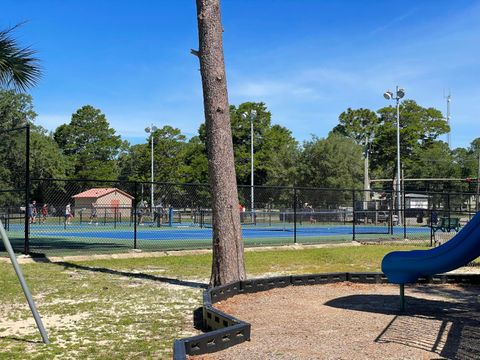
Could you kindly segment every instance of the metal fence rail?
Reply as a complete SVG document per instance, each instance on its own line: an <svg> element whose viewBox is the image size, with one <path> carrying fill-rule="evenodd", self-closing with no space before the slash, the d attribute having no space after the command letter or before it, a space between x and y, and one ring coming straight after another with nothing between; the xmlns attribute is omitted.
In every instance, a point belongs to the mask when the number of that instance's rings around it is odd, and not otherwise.
<svg viewBox="0 0 480 360"><path fill-rule="evenodd" d="M211 194L206 184L181 184L117 181L42 179L31 179L28 195L22 190L0 190L0 217L4 223L16 251L37 254L54 254L120 252L132 250L173 250L211 247L213 215L211 209ZM400 209L396 208L396 193L387 191L364 191L360 190L254 186L255 204L251 204L251 186L239 186L239 208L243 236L246 246L323 243L352 241L387 242L408 240L419 245L433 246L448 240L475 214L477 205L476 194L462 193L409 192L403 195ZM25 198L31 199L26 207Z"/></svg>

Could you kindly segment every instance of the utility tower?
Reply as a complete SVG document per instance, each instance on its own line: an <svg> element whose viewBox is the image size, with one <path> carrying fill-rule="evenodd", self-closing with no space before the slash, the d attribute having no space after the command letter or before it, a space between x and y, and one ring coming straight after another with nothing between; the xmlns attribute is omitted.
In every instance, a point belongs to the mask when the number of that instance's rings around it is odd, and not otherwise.
<svg viewBox="0 0 480 360"><path fill-rule="evenodd" d="M444 93L444 98L446 99L447 103L447 107L446 120L448 125L450 126L450 122L451 118L450 111L451 98L450 89L449 92L447 96L446 97ZM451 146L451 129L447 134L447 142L449 149Z"/></svg>

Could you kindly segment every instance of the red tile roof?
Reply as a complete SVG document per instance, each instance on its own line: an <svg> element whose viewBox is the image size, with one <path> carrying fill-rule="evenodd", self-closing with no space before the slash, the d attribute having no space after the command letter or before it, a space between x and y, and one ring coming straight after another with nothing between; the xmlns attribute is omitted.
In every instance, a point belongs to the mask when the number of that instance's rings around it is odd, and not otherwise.
<svg viewBox="0 0 480 360"><path fill-rule="evenodd" d="M134 198L134 197L127 193L119 189L115 188L93 188L75 195L71 197L76 198L99 198L116 191L132 199Z"/></svg>

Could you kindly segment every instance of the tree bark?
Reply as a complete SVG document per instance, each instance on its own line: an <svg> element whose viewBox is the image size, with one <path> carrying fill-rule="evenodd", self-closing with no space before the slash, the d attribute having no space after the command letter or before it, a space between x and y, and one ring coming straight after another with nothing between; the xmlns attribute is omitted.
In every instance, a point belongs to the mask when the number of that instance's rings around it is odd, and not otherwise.
<svg viewBox="0 0 480 360"><path fill-rule="evenodd" d="M238 195L234 162L234 157L227 88L223 50L221 17L220 12L220 0L196 0L199 38L199 48L198 52L203 90L205 119L206 123L206 138L208 157L209 183L212 194L213 226L213 256L210 286L216 286L245 279L244 248L241 232Z"/></svg>

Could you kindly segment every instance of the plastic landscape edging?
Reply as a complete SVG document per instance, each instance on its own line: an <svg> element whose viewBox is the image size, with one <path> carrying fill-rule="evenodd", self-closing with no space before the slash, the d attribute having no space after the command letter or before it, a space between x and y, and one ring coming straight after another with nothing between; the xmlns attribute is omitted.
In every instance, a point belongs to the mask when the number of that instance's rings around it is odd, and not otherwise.
<svg viewBox="0 0 480 360"><path fill-rule="evenodd" d="M388 283L387 277L382 273L344 272L346 273L329 273L285 276L251 279L220 286L205 290L203 298L203 325L207 332L199 335L175 340L173 348L173 360L186 360L188 355L198 355L220 351L243 342L250 340L251 324L236 318L217 309L212 304L225 300L239 294L254 293L289 286L315 285L349 281L348 282L372 284L381 284ZM424 278L419 278L417 283L448 284L452 283L471 284L480 284L480 274L442 274Z"/></svg>

